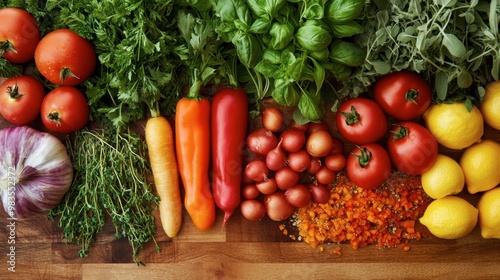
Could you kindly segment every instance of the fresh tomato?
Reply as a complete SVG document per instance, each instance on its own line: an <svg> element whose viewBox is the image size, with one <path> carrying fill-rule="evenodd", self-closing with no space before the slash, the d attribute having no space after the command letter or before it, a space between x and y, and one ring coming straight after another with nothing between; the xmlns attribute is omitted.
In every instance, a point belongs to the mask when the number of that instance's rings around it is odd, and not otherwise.
<svg viewBox="0 0 500 280"><path fill-rule="evenodd" d="M68 29L59 29L49 33L42 38L36 48L34 57L36 66L41 74L48 80L53 83L59 85L73 86L81 83L90 77L94 71L96 64L96 54L92 45L89 41L81 37L76 33Z"/></svg>
<svg viewBox="0 0 500 280"><path fill-rule="evenodd" d="M42 101L41 114L42 121L46 128L53 132L64 133L70 133L80 129L87 123L90 112L85 95L79 90L74 87L65 86L61 86L48 93Z"/></svg>
<svg viewBox="0 0 500 280"><path fill-rule="evenodd" d="M34 77L22 75L5 80L0 87L0 114L8 121L17 125L25 125L35 120L40 112L40 107L45 94L43 84Z"/></svg>
<svg viewBox="0 0 500 280"><path fill-rule="evenodd" d="M339 107L336 116L336 125L341 135L350 142L360 145L375 142L382 138L387 131L387 119L384 113L378 104L371 99L358 97L346 100Z"/></svg>
<svg viewBox="0 0 500 280"><path fill-rule="evenodd" d="M397 169L403 172L414 175L421 174L433 165L438 153L438 144L436 140L427 128L415 122L409 121L401 122L393 126L390 132L390 136L387 141L387 149L392 162Z"/></svg>
<svg viewBox="0 0 500 280"><path fill-rule="evenodd" d="M414 72L404 70L404 71L395 72L382 77L375 83L374 90L374 99L387 114L399 120L412 120L422 115L431 104L432 93L430 84L418 74Z"/></svg>
<svg viewBox="0 0 500 280"><path fill-rule="evenodd" d="M26 11L18 8L4 8L0 10L0 56L3 57L12 63L25 63L33 58L36 47L40 40L40 33L36 21L32 15Z"/></svg>
<svg viewBox="0 0 500 280"><path fill-rule="evenodd" d="M347 158L347 162L346 169L348 178L359 187L367 189L373 189L379 187L388 177L392 169L390 158L386 150L381 145L374 143L364 145L355 147Z"/></svg>

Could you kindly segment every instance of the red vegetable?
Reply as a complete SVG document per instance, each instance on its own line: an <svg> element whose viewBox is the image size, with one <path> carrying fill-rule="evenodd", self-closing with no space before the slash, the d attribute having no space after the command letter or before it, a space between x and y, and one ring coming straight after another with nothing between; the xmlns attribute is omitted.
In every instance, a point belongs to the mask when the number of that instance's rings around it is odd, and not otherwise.
<svg viewBox="0 0 500 280"><path fill-rule="evenodd" d="M279 131L283 126L284 122L283 118L283 114L276 108L272 107L268 107L263 110L262 115L262 121L263 127L270 131L275 132Z"/></svg>
<svg viewBox="0 0 500 280"><path fill-rule="evenodd" d="M315 174L315 177L318 183L327 185L331 183L335 180L336 176L337 173L335 171L331 170L326 166L322 166Z"/></svg>
<svg viewBox="0 0 500 280"><path fill-rule="evenodd" d="M63 133L70 133L80 129L87 123L89 117L90 111L85 95L81 91L74 87L64 86L56 88L47 94L43 99L40 112L42 121L45 127L54 132Z"/></svg>
<svg viewBox="0 0 500 280"><path fill-rule="evenodd" d="M285 190L293 186L299 182L300 178L300 177L299 173L295 171L288 166L286 166L276 172L274 176L277 185L279 189Z"/></svg>
<svg viewBox="0 0 500 280"><path fill-rule="evenodd" d="M33 58L36 47L40 40L40 32L34 17L26 11L18 8L4 8L0 10L0 56L15 64L19 64L27 62Z"/></svg>
<svg viewBox="0 0 500 280"><path fill-rule="evenodd" d="M283 192L278 191L271 194L266 195L264 198L264 203L266 207L267 214L271 220L278 221L282 221L288 219L293 213L295 209L293 205L288 202Z"/></svg>
<svg viewBox="0 0 500 280"><path fill-rule="evenodd" d="M289 203L296 207L303 207L307 206L310 202L312 197L310 192L309 190L305 185L301 184L298 184L286 190L284 194L286 198Z"/></svg>
<svg viewBox="0 0 500 280"><path fill-rule="evenodd" d="M355 147L347 159L346 169L348 178L359 187L367 189L373 189L379 187L389 176L392 168L389 156L386 150L381 145L374 143L373 143Z"/></svg>
<svg viewBox="0 0 500 280"><path fill-rule="evenodd" d="M248 148L254 153L262 155L266 155L273 149L278 145L278 140L277 136L270 131L264 128L258 128L253 131L248 135L246 140Z"/></svg>
<svg viewBox="0 0 500 280"><path fill-rule="evenodd" d="M337 127L341 135L350 142L360 145L376 142L383 137L387 130L387 119L384 113L378 104L374 100L359 97L346 100L339 107L336 117L336 121Z"/></svg>
<svg viewBox="0 0 500 280"><path fill-rule="evenodd" d="M433 163L434 163L438 153L438 143L431 133L423 126L415 122L408 121L406 122L402 122L392 127L390 135L387 141L387 149L392 162L397 169L403 172L413 175L417 175L421 174L431 167Z"/></svg>
<svg viewBox="0 0 500 280"><path fill-rule="evenodd" d="M256 183L256 187L259 191L260 193L265 194L270 194L274 192L278 189L275 178L269 178L261 182Z"/></svg>
<svg viewBox="0 0 500 280"><path fill-rule="evenodd" d="M247 120L248 110L248 97L242 89L223 88L218 90L213 99L211 109L211 134L212 156L212 192L216 206L225 213L224 217L223 226L239 206L241 200L240 195L242 181L243 157L243 149L246 137Z"/></svg>
<svg viewBox="0 0 500 280"><path fill-rule="evenodd" d="M258 189L255 184L248 184L244 186L242 190L242 195L244 199L255 199L260 195L260 191Z"/></svg>
<svg viewBox="0 0 500 280"><path fill-rule="evenodd" d="M329 154L333 147L333 142L332 137L328 131L321 129L322 130L317 130L311 133L308 137L306 143L306 149L309 154L314 157L319 157L317 158L323 157Z"/></svg>
<svg viewBox="0 0 500 280"><path fill-rule="evenodd" d="M347 159L346 158L343 154L339 153L333 153L335 154L330 154L328 155L324 158L325 166L329 169L336 172L340 171L345 167Z"/></svg>
<svg viewBox="0 0 500 280"><path fill-rule="evenodd" d="M312 158L306 150L300 150L300 151L288 154L288 166L293 170L300 173L301 172L305 171L310 167Z"/></svg>
<svg viewBox="0 0 500 280"><path fill-rule="evenodd" d="M240 209L243 216L247 219L251 221L258 221L262 219L266 214L266 208L263 202L257 200L251 199L250 200L246 200L241 203Z"/></svg>
<svg viewBox="0 0 500 280"><path fill-rule="evenodd" d="M264 160L255 159L255 160L250 161L246 166L244 171L245 177L249 179L254 182L261 182L265 181L268 177L270 172Z"/></svg>
<svg viewBox="0 0 500 280"><path fill-rule="evenodd" d="M306 142L306 136L304 132L297 128L291 127L282 132L280 136L282 140L282 146L283 150L284 150L291 153L300 151L301 150Z"/></svg>
<svg viewBox="0 0 500 280"><path fill-rule="evenodd" d="M312 202L321 204L326 203L329 201L330 197L330 188L327 186L323 184L312 184L308 186L308 187L311 193Z"/></svg>
<svg viewBox="0 0 500 280"><path fill-rule="evenodd" d="M281 139L277 146L266 155L266 164L269 169L273 171L276 171L280 169L286 165L287 161L287 157L286 153L282 150L281 145L282 141Z"/></svg>
<svg viewBox="0 0 500 280"><path fill-rule="evenodd" d="M4 81L0 86L0 114L8 121L17 125L24 125L33 121L38 117L43 99L45 95L43 84L32 76L21 76L10 78Z"/></svg>
<svg viewBox="0 0 500 280"><path fill-rule="evenodd" d="M36 48L34 56L36 67L44 77L52 83L59 85L73 86L81 83L91 76L95 68L97 59L93 46L90 42L69 29L59 29L49 33L42 38Z"/></svg>
<svg viewBox="0 0 500 280"><path fill-rule="evenodd" d="M386 113L400 120L410 120L422 115L431 104L432 94L431 87L418 73L406 71L395 72L382 77L375 83L374 90L374 99Z"/></svg>

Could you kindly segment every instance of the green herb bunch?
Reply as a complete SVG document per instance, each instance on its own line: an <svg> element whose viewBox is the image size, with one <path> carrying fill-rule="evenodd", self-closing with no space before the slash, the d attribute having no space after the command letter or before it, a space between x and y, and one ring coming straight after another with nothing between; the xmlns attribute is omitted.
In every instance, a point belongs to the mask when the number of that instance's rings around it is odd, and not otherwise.
<svg viewBox="0 0 500 280"><path fill-rule="evenodd" d="M413 0L406 1L398 0L374 0L369 2L363 22L364 32L359 35L357 42L366 52L366 60L344 84L343 91L355 96L364 92L382 75L395 71L406 69L418 72L433 85L435 102L462 99L478 102L484 93L484 86L491 81L499 79L500 63L500 35L498 30L500 15L500 2L495 0L489 1L432 0L427 1Z"/></svg>
<svg viewBox="0 0 500 280"><path fill-rule="evenodd" d="M154 218L151 213L156 208L159 198L153 194L151 185L147 182L146 178L149 174L148 170L147 151L145 144L138 135L129 130L121 134L99 129L90 130L86 128L75 133L74 137L67 141L68 151L72 159L74 171L74 178L71 188L57 207L50 211L48 215L50 219L57 220L58 224L63 230L63 236L64 240L81 245L78 257L86 257L97 235L103 228L109 216L116 230L115 238L127 238L133 249L133 259L139 264L143 264L138 258L138 254L143 245L153 239L156 232Z"/></svg>
<svg viewBox="0 0 500 280"><path fill-rule="evenodd" d="M341 97L334 94L335 90L330 81L335 80L340 81L350 76L352 69L362 63L365 56L363 50L348 39L362 32L364 28L357 22L365 5L365 0L331 0L327 1L309 0L279 0L269 1L247 0L221 0L214 3L216 14L221 21L216 30L225 41L233 44L241 67L247 74L239 74L240 82L247 84L246 91L255 95L258 101L270 95L278 104L286 106L298 106L293 118L300 123L320 120L325 112L325 101L340 99Z"/></svg>

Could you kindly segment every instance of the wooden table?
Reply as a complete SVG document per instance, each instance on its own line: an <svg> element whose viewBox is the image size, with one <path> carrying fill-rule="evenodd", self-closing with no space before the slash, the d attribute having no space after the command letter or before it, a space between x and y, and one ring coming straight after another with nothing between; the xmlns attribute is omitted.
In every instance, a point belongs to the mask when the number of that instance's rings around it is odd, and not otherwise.
<svg viewBox="0 0 500 280"><path fill-rule="evenodd" d="M259 222L249 222L236 212L229 222L226 228L222 230L222 212L218 213L216 224L210 230L203 232L196 229L185 211L183 226L178 236L172 240L163 233L159 224L158 213L154 212L159 230L155 237L162 251L157 253L153 242L147 243L139 256L146 266L139 266L131 259L132 251L126 239L115 240L113 227L109 220L89 251L89 257L77 258L79 246L64 243L61 229L44 215L38 215L24 221L16 221L12 228L5 213L0 210L0 279L203 279L500 279L500 239L482 239L478 226L466 237L456 240L443 240L436 238L426 238L419 241L410 242L411 249L407 252L399 248L378 249L374 246L363 247L355 251L349 244L341 244L342 252L340 256L332 253L337 244L325 245L323 253L303 242L294 241L279 230L279 223L266 218ZM8 272L11 249L8 243L10 234L15 234L15 273ZM500 133L488 127L484 137L500 141ZM475 204L480 196L463 193L463 197ZM441 148L441 152L459 158L460 152ZM8 126L7 122L0 118L0 128Z"/></svg>

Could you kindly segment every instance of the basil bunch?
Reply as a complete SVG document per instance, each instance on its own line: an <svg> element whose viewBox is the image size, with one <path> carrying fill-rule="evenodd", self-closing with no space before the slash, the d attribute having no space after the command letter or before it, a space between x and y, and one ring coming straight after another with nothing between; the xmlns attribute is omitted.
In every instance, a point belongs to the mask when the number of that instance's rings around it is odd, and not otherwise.
<svg viewBox="0 0 500 280"><path fill-rule="evenodd" d="M363 0L219 0L214 7L221 23L216 30L223 40L234 45L239 61L246 69L248 74L239 77L241 82L249 82L246 91L256 94L258 101L270 95L278 104L289 106L298 106L293 118L300 123L320 120L325 112L324 102L338 100L346 96L335 95L331 80L342 81L350 76L353 68L364 62L365 52L350 40L351 37L364 31L359 21L365 4Z"/></svg>

